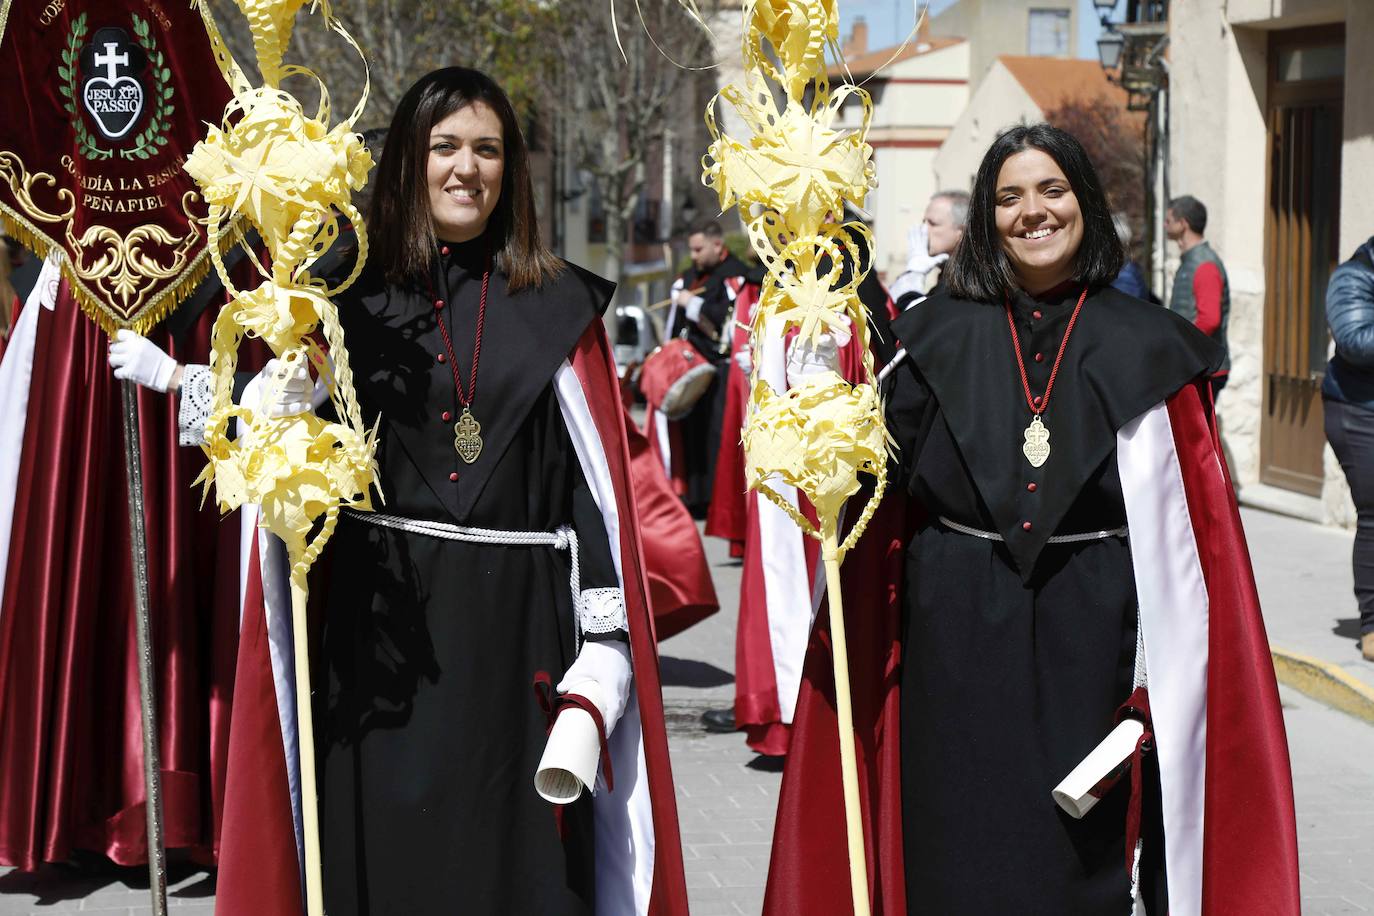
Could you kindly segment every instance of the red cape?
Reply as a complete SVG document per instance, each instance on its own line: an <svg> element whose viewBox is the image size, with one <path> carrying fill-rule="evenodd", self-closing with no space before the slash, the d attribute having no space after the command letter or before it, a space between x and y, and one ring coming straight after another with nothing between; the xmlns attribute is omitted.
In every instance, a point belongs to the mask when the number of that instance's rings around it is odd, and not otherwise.
<svg viewBox="0 0 1374 916"><path fill-rule="evenodd" d="M1191 384L1167 400L1167 412L1208 602L1206 691L1205 796L1200 910L1206 916L1232 916L1237 913L1294 916L1300 912L1296 835L1291 777L1281 708L1240 517L1208 400ZM888 500L842 569L870 891L875 916L902 916L907 913L902 844L899 691L899 628L903 525L893 497ZM839 916L852 912L828 628L822 615L812 636L779 805L764 910L766 916Z"/></svg>
<svg viewBox="0 0 1374 916"><path fill-rule="evenodd" d="M690 514L666 478L661 462L652 450L649 440L631 423L625 422L633 490L637 501L640 530L657 638L661 641L681 632L719 611L719 603L702 542Z"/></svg>

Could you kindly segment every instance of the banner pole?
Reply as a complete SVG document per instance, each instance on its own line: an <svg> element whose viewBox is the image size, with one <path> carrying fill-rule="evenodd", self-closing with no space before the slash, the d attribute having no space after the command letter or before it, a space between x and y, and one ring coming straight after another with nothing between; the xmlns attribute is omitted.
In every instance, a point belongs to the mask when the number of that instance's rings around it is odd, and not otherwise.
<svg viewBox="0 0 1374 916"><path fill-rule="evenodd" d="M166 916L166 863L162 829L162 801L155 679L151 633L144 490L143 486L136 389L133 381L121 380L122 413L131 540L131 550L136 612L136 629L146 802L148 862L153 916Z"/></svg>

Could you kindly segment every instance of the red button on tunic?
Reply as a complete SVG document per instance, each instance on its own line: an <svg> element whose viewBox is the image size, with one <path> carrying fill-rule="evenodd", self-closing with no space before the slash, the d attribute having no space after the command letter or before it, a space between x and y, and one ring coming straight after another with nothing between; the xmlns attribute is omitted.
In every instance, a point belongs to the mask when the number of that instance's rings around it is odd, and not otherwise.
<svg viewBox="0 0 1374 916"><path fill-rule="evenodd" d="M1042 401L1042 396L1036 396L1032 399L1035 406L1039 406Z"/></svg>
<svg viewBox="0 0 1374 916"><path fill-rule="evenodd" d="M1039 352L1034 355L1034 361L1038 363L1043 362L1044 358L1044 354Z"/></svg>
<svg viewBox="0 0 1374 916"><path fill-rule="evenodd" d="M459 478L459 474L455 471L450 473L449 478L450 482L457 482Z"/></svg>
<svg viewBox="0 0 1374 916"><path fill-rule="evenodd" d="M1032 492L1033 493L1037 491L1038 487L1036 483L1032 482L1028 483L1026 488L1028 492Z"/></svg>
<svg viewBox="0 0 1374 916"><path fill-rule="evenodd" d="M1032 528L1032 523L1029 521L1025 521L1022 525L1023 530L1029 532Z"/></svg>
<svg viewBox="0 0 1374 916"><path fill-rule="evenodd" d="M451 413L448 411L443 411L441 415L441 419L445 422L449 422L451 419Z"/></svg>
<svg viewBox="0 0 1374 916"><path fill-rule="evenodd" d="M447 256L450 252L449 246L442 246L440 250L441 254Z"/></svg>
<svg viewBox="0 0 1374 916"><path fill-rule="evenodd" d="M436 355L436 361L442 364L446 362L446 355L442 353Z"/></svg>
<svg viewBox="0 0 1374 916"><path fill-rule="evenodd" d="M1042 311L1037 309L1032 312L1032 317L1035 319L1041 319L1043 316Z"/></svg>
<svg viewBox="0 0 1374 916"><path fill-rule="evenodd" d="M440 299L436 299L434 303L434 308L437 310L442 310L445 304L444 300Z"/></svg>

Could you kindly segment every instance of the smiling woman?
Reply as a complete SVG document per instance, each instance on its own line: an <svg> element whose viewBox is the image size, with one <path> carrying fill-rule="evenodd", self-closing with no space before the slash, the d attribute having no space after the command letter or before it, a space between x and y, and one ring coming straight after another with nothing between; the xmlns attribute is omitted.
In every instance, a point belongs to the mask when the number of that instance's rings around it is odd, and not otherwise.
<svg viewBox="0 0 1374 916"><path fill-rule="evenodd" d="M1077 140L1054 127L1016 127L994 140L977 174L964 236L948 267L948 289L906 309L890 326L904 349L887 370L886 420L900 455L888 478L920 508L894 507L892 517L924 520L890 539L868 534L844 566L845 608L858 635L850 648L852 670L884 673L856 683L855 710L883 710L865 734L870 813L901 809L901 819L873 816L875 911L939 913L1116 915L1133 911L1184 913L1297 913L1292 796L1277 696L1235 504L1220 455L1205 378L1222 360L1220 348L1183 318L1111 289L1123 257L1098 178ZM779 812L766 912L770 916L848 912L811 863L840 857L827 838L843 834L836 807L816 800L839 795L834 755L827 645L815 640L800 700ZM1125 717L1142 723L1124 750L1086 775L1092 790L1056 805L1055 791ZM1245 868L1214 867L1219 850L1244 843ZM872 569L886 569L888 556L902 558L897 582L874 588ZM1245 792L1213 791L1243 780Z"/></svg>
<svg viewBox="0 0 1374 916"><path fill-rule="evenodd" d="M994 302L1018 288L1037 294L1071 278L1093 287L1110 283L1119 272L1125 256L1111 220L1111 210L1102 187L1084 149L1072 135L1044 124L1016 127L998 136L985 156L975 181L964 239L947 268L949 289L954 296Z"/></svg>
<svg viewBox="0 0 1374 916"><path fill-rule="evenodd" d="M483 73L450 67L425 76L402 98L388 132L368 223L375 243L358 282L340 297L339 310L364 418L377 425L379 478L387 513L348 514L339 523L321 593L325 596L319 729L324 896L330 914L441 913L613 916L646 912L651 898L670 916L685 912L680 854L635 505L631 500L623 415L601 318L613 285L551 255L540 241L524 138L506 94Z"/></svg>
<svg viewBox="0 0 1374 916"><path fill-rule="evenodd" d="M390 281L399 282L428 270L439 241L467 242L484 232L499 270L508 277L511 292L542 284L563 270L563 262L547 250L540 238L526 144L515 111L500 86L478 71L455 67L436 71L420 80L399 102L376 176L376 187L394 189L390 194L375 193L368 221L377 257Z"/></svg>
<svg viewBox="0 0 1374 916"><path fill-rule="evenodd" d="M427 170L430 212L436 234L441 242L467 242L482 233L500 198L505 163L501 121L488 104L475 101L436 123L431 131Z"/></svg>

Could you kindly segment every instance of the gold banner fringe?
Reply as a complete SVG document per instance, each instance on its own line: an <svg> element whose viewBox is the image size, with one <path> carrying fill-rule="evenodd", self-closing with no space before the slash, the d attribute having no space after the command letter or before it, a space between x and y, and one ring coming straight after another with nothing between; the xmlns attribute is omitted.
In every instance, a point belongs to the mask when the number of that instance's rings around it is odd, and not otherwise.
<svg viewBox="0 0 1374 916"><path fill-rule="evenodd" d="M106 335L112 337L119 329L128 329L144 336L179 307L209 274L213 267L208 244L192 260L180 277L158 294L152 305L145 307L134 321L130 322L120 317L87 287L76 274L66 247L38 229L30 220L4 203L0 203L0 215L5 218L7 233L42 259L46 259L54 249L62 253L60 266L62 278L66 280L80 308ZM220 258L243 239L244 232L242 220L238 219L222 236L219 247Z"/></svg>

